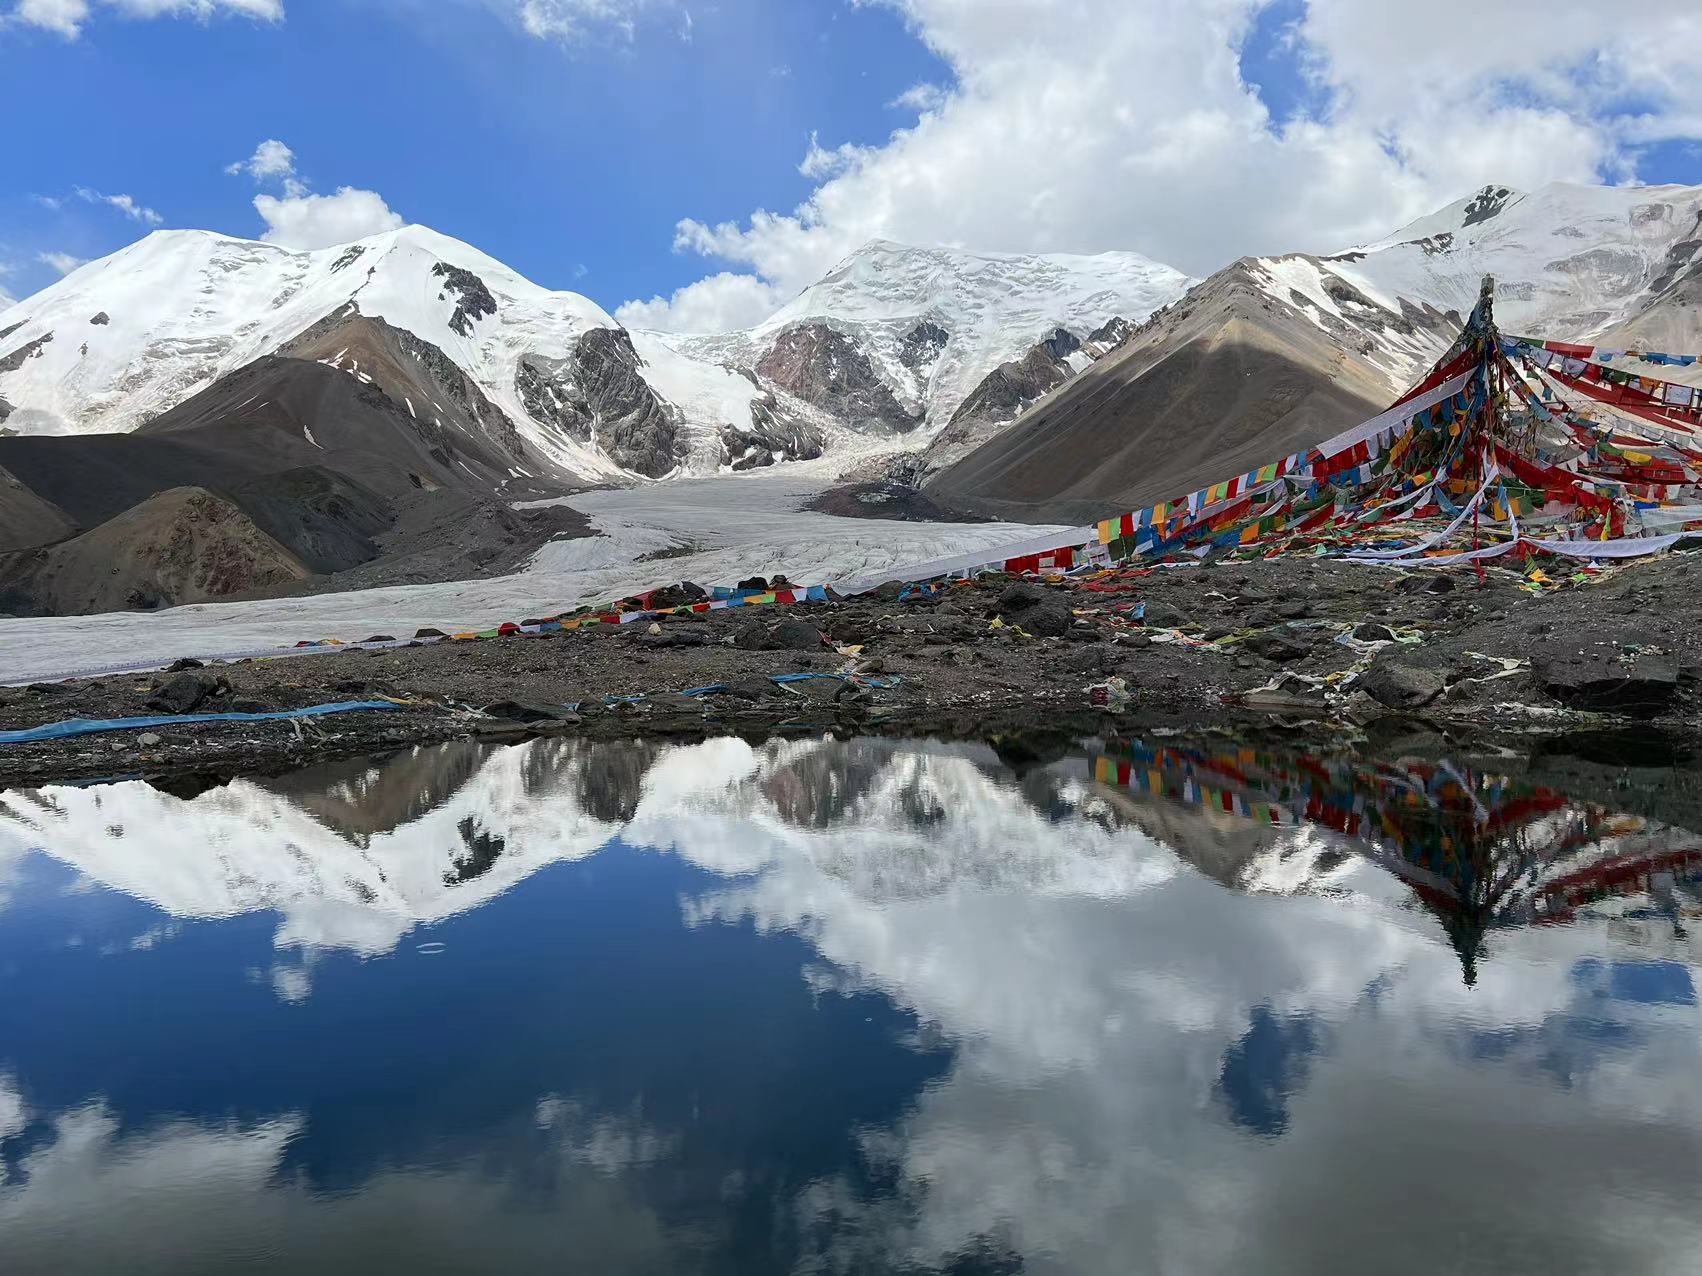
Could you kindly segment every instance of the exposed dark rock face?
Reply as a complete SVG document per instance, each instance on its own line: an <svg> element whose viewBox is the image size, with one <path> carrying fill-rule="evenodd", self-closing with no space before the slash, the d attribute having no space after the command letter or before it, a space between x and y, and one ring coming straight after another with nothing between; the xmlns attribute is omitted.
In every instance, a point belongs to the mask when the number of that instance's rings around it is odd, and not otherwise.
<svg viewBox="0 0 1702 1276"><path fill-rule="evenodd" d="M936 360L950 340L950 334L937 324L925 320L918 323L903 339L900 351L900 361L907 367L914 370L930 365Z"/></svg>
<svg viewBox="0 0 1702 1276"><path fill-rule="evenodd" d="M977 441L989 427L1011 421L1036 400L1069 379L1071 372L1066 357L1080 348L1080 342L1066 330L1058 329L1037 344L1021 359L1002 364L986 377L962 403L939 440L939 445L960 446Z"/></svg>
<svg viewBox="0 0 1702 1276"><path fill-rule="evenodd" d="M365 248L357 245L347 248L332 265L331 272L336 273L346 268L365 253Z"/></svg>
<svg viewBox="0 0 1702 1276"><path fill-rule="evenodd" d="M439 261L433 267L433 275L444 279L447 290L457 293L458 303L449 322L451 329L464 337L472 335L474 321L496 313L496 304L487 287L479 277L466 270Z"/></svg>
<svg viewBox="0 0 1702 1276"><path fill-rule="evenodd" d="M89 321L91 325L100 326L104 326L110 324L110 317L106 312L102 311L91 317Z"/></svg>
<svg viewBox="0 0 1702 1276"><path fill-rule="evenodd" d="M824 323L810 322L787 328L755 368L759 376L860 429L912 431L923 418L909 413L877 374L867 357L853 342Z"/></svg>
<svg viewBox="0 0 1702 1276"><path fill-rule="evenodd" d="M0 328L0 341L9 336L23 326L29 321L27 319L19 321L4 328Z"/></svg>
<svg viewBox="0 0 1702 1276"><path fill-rule="evenodd" d="M1485 186L1474 197L1464 210L1463 226L1469 226L1490 220L1499 214L1505 207L1512 195L1512 190L1503 186Z"/></svg>
<svg viewBox="0 0 1702 1276"><path fill-rule="evenodd" d="M592 329L579 336L569 360L555 360L529 355L521 359L515 386L529 414L542 423L551 424L579 442L594 442L624 467L649 477L660 477L675 469L686 450L675 418L641 375L642 363L626 331L619 329Z"/></svg>
<svg viewBox="0 0 1702 1276"><path fill-rule="evenodd" d="M761 468L783 461L814 459L822 454L825 440L816 426L787 410L773 394L769 392L751 403L751 429L742 431L731 427L723 427L719 439L729 463L735 471Z"/></svg>
<svg viewBox="0 0 1702 1276"><path fill-rule="evenodd" d="M1102 352L1111 350L1120 345L1136 331L1136 325L1127 319L1120 316L1115 316L1088 335L1086 344L1098 347Z"/></svg>
<svg viewBox="0 0 1702 1276"><path fill-rule="evenodd" d="M39 355L43 346L52 341L54 336L51 331L41 337L25 344L6 356L0 358L0 374L18 370L26 360Z"/></svg>
<svg viewBox="0 0 1702 1276"><path fill-rule="evenodd" d="M521 356L516 373L516 390L528 415L539 423L552 426L578 442L590 442L593 417L572 383L571 360L556 360L533 354Z"/></svg>
<svg viewBox="0 0 1702 1276"><path fill-rule="evenodd" d="M0 398L0 422L5 421L11 414L14 409L4 398Z"/></svg>

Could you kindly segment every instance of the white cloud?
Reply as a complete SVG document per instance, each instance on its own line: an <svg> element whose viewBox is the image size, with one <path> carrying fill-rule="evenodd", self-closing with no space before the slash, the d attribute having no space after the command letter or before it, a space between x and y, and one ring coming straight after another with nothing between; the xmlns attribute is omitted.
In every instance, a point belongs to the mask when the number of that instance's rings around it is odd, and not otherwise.
<svg viewBox="0 0 1702 1276"><path fill-rule="evenodd" d="M253 204L269 228L261 237L264 241L295 249L317 249L347 242L403 226L404 219L388 207L384 199L374 191L342 187L333 195L300 194L281 198L268 195L257 196Z"/></svg>
<svg viewBox="0 0 1702 1276"><path fill-rule="evenodd" d="M1702 137L1702 14L1691 0L1650 0L1633 23L1605 23L1588 0L1555 0L1538 24L1517 7L1447 0L1424 6L1367 5L1356 0L1313 0L1293 33L1294 74L1307 76L1324 106L1279 123L1241 74L1240 51L1265 0L979 0L863 0L896 10L955 74L950 91L917 85L895 104L921 112L917 122L875 145L811 142L801 166L817 187L790 213L758 210L736 223L680 222L677 246L749 272L717 274L679 292L679 312L657 299L643 304L649 322L675 329L739 310L754 294L749 278L789 296L871 238L1016 251L1137 250L1196 274L1210 273L1240 254L1338 247L1379 236L1490 181L1528 189L1555 180L1622 179L1634 171L1637 147L1666 137Z"/></svg>
<svg viewBox="0 0 1702 1276"><path fill-rule="evenodd" d="M231 14L269 22L281 21L285 16L282 0L100 0L101 6L129 18L189 17L204 21L221 14ZM69 39L76 39L92 15L92 0L19 0L9 15L11 21L53 32Z"/></svg>
<svg viewBox="0 0 1702 1276"><path fill-rule="evenodd" d="M523 30L531 36L542 39L575 40L583 38L596 28L611 29L630 39L634 35L637 13L646 0L518 0L515 11ZM685 29L687 39L691 28L688 14Z"/></svg>
<svg viewBox="0 0 1702 1276"><path fill-rule="evenodd" d="M404 221L377 192L345 186L332 195L317 195L297 173L295 152L285 143L275 138L262 141L249 158L226 165L225 172L231 175L249 174L257 183L277 182L283 195L261 194L252 202L267 226L262 240L295 249L316 249L348 242L402 226Z"/></svg>
<svg viewBox="0 0 1702 1276"><path fill-rule="evenodd" d="M50 267L62 276L68 274L85 263L87 259L81 258L67 253L50 251L45 251L38 254L38 261Z"/></svg>
<svg viewBox="0 0 1702 1276"><path fill-rule="evenodd" d="M919 112L926 112L940 109L950 100L950 91L940 85L929 83L918 83L902 93L889 104L890 108L913 110Z"/></svg>
<svg viewBox="0 0 1702 1276"><path fill-rule="evenodd" d="M93 204L104 204L116 209L131 219L155 227L163 222L162 216L155 210L140 204L129 194L106 194L84 187L76 187L75 195L85 202ZM48 207L58 208L60 201L49 202L44 200Z"/></svg>
<svg viewBox="0 0 1702 1276"><path fill-rule="evenodd" d="M620 306L615 314L620 324L630 328L685 332L720 333L754 325L771 315L787 298L773 286L751 274L725 272L679 288L668 297L656 296L648 301L630 301Z"/></svg>
<svg viewBox="0 0 1702 1276"><path fill-rule="evenodd" d="M88 18L89 0L20 0L10 16L12 21L50 31L69 39L74 39L80 34L81 24Z"/></svg>
<svg viewBox="0 0 1702 1276"><path fill-rule="evenodd" d="M281 179L288 194L302 194L306 189L296 178L294 151L278 139L267 139L259 144L249 159L236 161L226 166L226 174L239 175L246 172L258 183L272 179Z"/></svg>

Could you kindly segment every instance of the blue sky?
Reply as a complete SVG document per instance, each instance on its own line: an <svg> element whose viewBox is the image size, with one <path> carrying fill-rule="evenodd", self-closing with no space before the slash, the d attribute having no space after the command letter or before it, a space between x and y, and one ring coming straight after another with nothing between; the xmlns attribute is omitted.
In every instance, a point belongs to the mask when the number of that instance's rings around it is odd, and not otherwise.
<svg viewBox="0 0 1702 1276"><path fill-rule="evenodd" d="M293 151L295 195L367 191L365 207L459 236L547 286L579 289L636 325L715 331L759 320L870 237L999 251L1137 251L1200 276L1247 252L1330 251L1380 236L1489 182L1531 191L1551 180L1702 183L1702 13L1693 0L1645 0L1636 23L1601 24L1595 0L1554 0L1536 24L1518 7L1454 0L1396 7L1345 0L823 0L0 0L0 82L16 111L0 162L0 291L22 296L53 281L61 267L110 252L157 224L257 236L268 230L253 201L287 195L282 178L225 172L271 138ZM1464 23L1478 34L1468 42L1436 38Z"/></svg>
<svg viewBox="0 0 1702 1276"><path fill-rule="evenodd" d="M688 215L714 221L743 217L756 206L791 210L812 186L798 171L813 129L840 140L880 141L917 114L889 104L912 85L950 74L888 9L806 0L746 0L693 10L688 42L679 11L638 23L631 36L603 29L574 44L536 39L475 4L292 3L286 22L95 20L72 42L47 32L0 28L0 77L9 100L44 103L35 125L10 129L0 177L0 253L19 266L5 285L19 297L58 276L36 253L103 256L149 228L115 208L75 198L76 188L128 194L172 225L259 236L255 182L223 171L269 137L290 145L302 176L323 192L344 185L375 189L399 214L470 242L543 284L582 290L607 306L674 288L703 272L699 263L671 252L676 221ZM37 196L64 200L56 211Z"/></svg>

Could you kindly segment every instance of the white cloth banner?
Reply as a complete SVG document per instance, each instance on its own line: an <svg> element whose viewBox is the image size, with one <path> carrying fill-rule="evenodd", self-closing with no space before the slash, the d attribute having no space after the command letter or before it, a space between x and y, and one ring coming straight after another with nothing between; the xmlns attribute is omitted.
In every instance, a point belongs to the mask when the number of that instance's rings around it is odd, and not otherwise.
<svg viewBox="0 0 1702 1276"><path fill-rule="evenodd" d="M1386 410L1375 417L1345 431L1319 445L1319 450L1325 458L1336 456L1362 442L1368 441L1382 431L1391 429L1460 392L1477 372L1475 368L1460 374L1421 396Z"/></svg>
<svg viewBox="0 0 1702 1276"><path fill-rule="evenodd" d="M1003 563L1009 559L1045 553L1060 549L1075 549L1097 541L1098 532L1096 526L1073 529L979 550L969 554L917 564L895 566L886 570L828 583L828 587L841 594L858 594L890 581L917 582L939 578Z"/></svg>
<svg viewBox="0 0 1702 1276"><path fill-rule="evenodd" d="M1374 561L1395 562L1419 554L1443 541L1460 528L1476 511L1484 499L1491 484L1500 478L1499 466L1491 460L1488 464L1484 481L1474 496L1447 527L1415 544L1399 550L1382 552L1362 551L1349 553L1342 556L1357 561Z"/></svg>

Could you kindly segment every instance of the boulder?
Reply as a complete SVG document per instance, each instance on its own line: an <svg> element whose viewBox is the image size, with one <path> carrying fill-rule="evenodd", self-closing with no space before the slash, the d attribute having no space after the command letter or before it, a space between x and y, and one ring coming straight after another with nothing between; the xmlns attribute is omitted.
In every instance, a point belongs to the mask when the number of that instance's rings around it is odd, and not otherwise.
<svg viewBox="0 0 1702 1276"><path fill-rule="evenodd" d="M580 721L578 714L564 706L530 701L505 700L486 705L481 711L488 716L506 721L527 723L536 722L559 722L571 725Z"/></svg>
<svg viewBox="0 0 1702 1276"><path fill-rule="evenodd" d="M1357 687L1386 708L1401 710L1415 710L1430 704L1442 694L1445 685L1442 674L1421 656L1386 648L1357 680Z"/></svg>
<svg viewBox="0 0 1702 1276"><path fill-rule="evenodd" d="M191 713L217 691L217 684L211 679L192 672L183 672L169 679L157 687L144 703L145 707L164 713L178 715Z"/></svg>
<svg viewBox="0 0 1702 1276"><path fill-rule="evenodd" d="M1280 631L1272 630L1250 636L1242 644L1246 650L1266 660L1281 663L1290 663L1304 658L1311 648L1305 643Z"/></svg>
<svg viewBox="0 0 1702 1276"><path fill-rule="evenodd" d="M1352 632L1352 637L1356 640L1363 642L1390 642L1395 641L1395 633L1386 625L1374 622L1366 622L1357 626Z"/></svg>
<svg viewBox="0 0 1702 1276"><path fill-rule="evenodd" d="M650 602L653 608L662 609L688 605L702 601L707 597L706 590L689 580L655 590L652 594Z"/></svg>
<svg viewBox="0 0 1702 1276"><path fill-rule="evenodd" d="M1057 595L1043 588L1025 583L1016 583L1009 586L1001 593L998 603L998 615L1006 624L1018 626L1028 633L1038 637L1061 637L1068 633L1074 619L1067 604Z"/></svg>
<svg viewBox="0 0 1702 1276"><path fill-rule="evenodd" d="M1627 662L1611 654L1593 654L1541 663L1534 671L1544 691L1565 706L1585 711L1622 713L1636 717L1654 717L1671 708L1679 689L1680 673L1678 667L1665 657L1647 652Z"/></svg>
<svg viewBox="0 0 1702 1276"><path fill-rule="evenodd" d="M770 648L782 650L819 650L823 644L823 636L820 630L798 617L785 617L768 634Z"/></svg>
<svg viewBox="0 0 1702 1276"><path fill-rule="evenodd" d="M1145 605L1142 623L1149 628L1168 629L1179 628L1188 623L1188 617L1179 609L1166 603L1148 601Z"/></svg>

